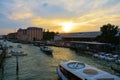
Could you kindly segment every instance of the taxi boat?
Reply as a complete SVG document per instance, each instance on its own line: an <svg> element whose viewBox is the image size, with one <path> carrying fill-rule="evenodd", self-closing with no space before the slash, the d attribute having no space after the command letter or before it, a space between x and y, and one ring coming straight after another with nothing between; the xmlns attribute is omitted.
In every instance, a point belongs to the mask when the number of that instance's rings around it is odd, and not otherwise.
<svg viewBox="0 0 120 80"><path fill-rule="evenodd" d="M57 68L57 72L59 77L63 80L120 80L120 77L113 75L107 72L103 71L99 69L83 63L81 63L78 61L64 61L62 62L61 62Z"/></svg>

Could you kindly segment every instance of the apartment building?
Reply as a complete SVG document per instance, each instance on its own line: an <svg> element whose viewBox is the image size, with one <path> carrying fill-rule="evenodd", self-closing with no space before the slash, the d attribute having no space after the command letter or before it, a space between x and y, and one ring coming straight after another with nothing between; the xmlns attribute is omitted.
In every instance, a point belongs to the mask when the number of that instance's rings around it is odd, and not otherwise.
<svg viewBox="0 0 120 80"><path fill-rule="evenodd" d="M17 38L18 40L31 41L38 41L42 39L43 37L43 29L42 28L34 27L29 27L26 29L19 29L17 32Z"/></svg>

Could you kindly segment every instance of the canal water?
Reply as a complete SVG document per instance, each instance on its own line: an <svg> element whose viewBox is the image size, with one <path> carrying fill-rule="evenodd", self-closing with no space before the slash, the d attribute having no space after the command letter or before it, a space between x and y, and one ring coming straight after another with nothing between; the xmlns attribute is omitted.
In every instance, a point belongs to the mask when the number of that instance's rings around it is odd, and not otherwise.
<svg viewBox="0 0 120 80"><path fill-rule="evenodd" d="M86 54L78 53L67 48L55 47L51 47L53 50L53 55L48 55L41 51L40 51L39 47L33 46L34 45L25 44L21 44L22 46L22 48L16 48L18 44L19 43L14 43L8 42L7 44L14 46L15 49L17 50L21 50L28 54L27 56L21 56L18 58L19 62L19 71L17 75L16 72L16 57L14 56L5 59L2 69L0 69L0 80L58 80L57 71L56 73L56 68L61 61L66 60L76 60L96 67L106 71L112 74L119 76L120 75L116 73L110 69L111 64L112 65L117 65L112 62L108 62L101 60L95 59L91 56ZM116 66L120 67L119 65Z"/></svg>

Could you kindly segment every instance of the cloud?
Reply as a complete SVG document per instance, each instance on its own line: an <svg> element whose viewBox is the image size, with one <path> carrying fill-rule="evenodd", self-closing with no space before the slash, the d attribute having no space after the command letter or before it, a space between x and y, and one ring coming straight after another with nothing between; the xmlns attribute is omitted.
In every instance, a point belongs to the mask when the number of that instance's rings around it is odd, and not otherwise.
<svg viewBox="0 0 120 80"><path fill-rule="evenodd" d="M49 18L51 19L46 18L38 17L31 20L32 25L37 26L41 26L45 28L54 29L52 30L56 29L57 30L58 28L59 31L63 31L64 30L59 30L60 29L62 29L63 25L62 27L62 23L66 23L66 22L75 24L72 29L72 32L78 31L76 32L83 31L98 31L102 25L109 23L117 25L120 25L120 14L115 14L107 15L103 15L105 14L109 11L105 10L104 10L102 11L96 12L81 16L72 18ZM62 28L59 28L60 27Z"/></svg>
<svg viewBox="0 0 120 80"><path fill-rule="evenodd" d="M42 27L46 29L49 29L57 31L62 31L62 28L60 24L59 26L59 23L70 22L77 24L73 29L72 27L72 31L80 31L99 30L99 27L104 24L110 23L112 24L119 25L120 27L120 8L119 10L120 4L120 0L103 0L105 1L99 0L61 0L55 1L57 0L11 0L5 1L7 0L2 0L0 3L0 25L2 26L15 28L19 27L23 27L23 29L25 25L26 27L33 26L38 26Z"/></svg>
<svg viewBox="0 0 120 80"><path fill-rule="evenodd" d="M16 20L28 19L33 17L34 15L30 13L13 13L10 17L9 15L9 19Z"/></svg>

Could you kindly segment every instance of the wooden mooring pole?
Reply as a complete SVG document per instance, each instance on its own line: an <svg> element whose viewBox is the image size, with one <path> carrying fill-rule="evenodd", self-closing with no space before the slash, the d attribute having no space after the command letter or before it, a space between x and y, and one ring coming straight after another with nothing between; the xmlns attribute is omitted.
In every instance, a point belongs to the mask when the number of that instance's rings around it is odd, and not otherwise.
<svg viewBox="0 0 120 80"><path fill-rule="evenodd" d="M16 55L16 73L18 76L19 68L19 64L18 59L18 55Z"/></svg>

